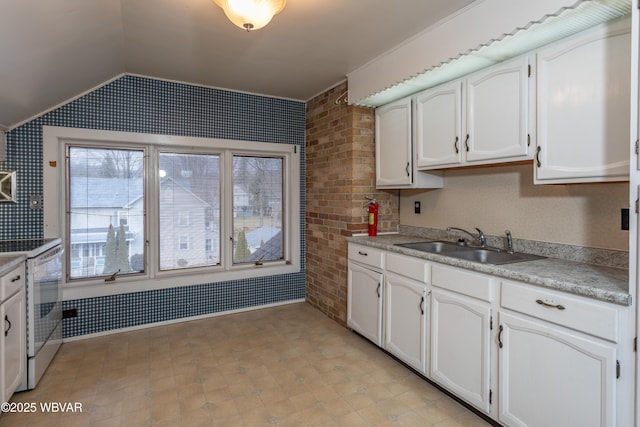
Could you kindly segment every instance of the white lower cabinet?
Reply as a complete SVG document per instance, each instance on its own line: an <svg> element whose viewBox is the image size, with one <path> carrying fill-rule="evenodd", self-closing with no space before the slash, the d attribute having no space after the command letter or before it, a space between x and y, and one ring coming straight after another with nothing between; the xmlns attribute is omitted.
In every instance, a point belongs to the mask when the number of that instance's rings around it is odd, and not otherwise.
<svg viewBox="0 0 640 427"><path fill-rule="evenodd" d="M430 371L431 379L487 414L491 411L492 396L491 385L491 359L492 355L491 340L492 307L491 302L494 298L498 282L490 276L444 265L434 264L432 268L432 290Z"/></svg>
<svg viewBox="0 0 640 427"><path fill-rule="evenodd" d="M538 427L553 425L600 426L616 426L616 399L618 362L616 343L620 334L620 318L618 309L610 304L601 303L555 291L538 288L517 282L503 281L501 289L501 305L497 340L499 348L499 421L505 425Z"/></svg>
<svg viewBox="0 0 640 427"><path fill-rule="evenodd" d="M4 334L0 335L0 397L2 402L7 402L21 383L26 367L26 318L24 266L22 265L0 279L0 320L2 321Z"/></svg>
<svg viewBox="0 0 640 427"><path fill-rule="evenodd" d="M420 372L425 373L425 359L427 336L427 312L428 308L427 291L425 284L414 281L392 273L387 273L385 279L385 299L384 304L385 326L385 335L384 348Z"/></svg>
<svg viewBox="0 0 640 427"><path fill-rule="evenodd" d="M490 275L381 250L349 245L349 285L348 326L372 341L458 397L505 426L547 427L552 426L609 427L633 424L633 397L634 353L629 350L633 345L631 308L523 283L509 281Z"/></svg>
<svg viewBox="0 0 640 427"><path fill-rule="evenodd" d="M348 298L347 323L348 327L357 332L377 345L382 347L382 309L384 278L382 272L383 262L383 253L378 250L358 245L349 245L348 280Z"/></svg>
<svg viewBox="0 0 640 427"><path fill-rule="evenodd" d="M398 254L389 252L385 256L385 287L384 310L384 348L404 362L423 374L427 374L428 340L429 286L431 267L429 262L413 257Z"/></svg>
<svg viewBox="0 0 640 427"><path fill-rule="evenodd" d="M382 297L383 275L379 272L365 268L353 263L349 263L348 284L349 282L348 290L349 298L347 324L352 329L373 342L378 346L382 346Z"/></svg>
<svg viewBox="0 0 640 427"><path fill-rule="evenodd" d="M484 412L490 413L490 360L491 356L490 339L490 326L491 310L490 305L462 295L434 288L432 292L431 337L431 379Z"/></svg>
<svg viewBox="0 0 640 427"><path fill-rule="evenodd" d="M500 313L500 328L499 337L502 347L499 353L499 422L509 426L545 427L550 426L615 426L616 356L616 346L563 331L541 321L532 321L516 315Z"/></svg>

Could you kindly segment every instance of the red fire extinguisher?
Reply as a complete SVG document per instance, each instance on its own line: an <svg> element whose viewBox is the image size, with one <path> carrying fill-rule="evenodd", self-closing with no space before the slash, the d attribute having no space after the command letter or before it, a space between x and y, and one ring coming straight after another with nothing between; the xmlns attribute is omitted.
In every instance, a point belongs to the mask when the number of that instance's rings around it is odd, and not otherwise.
<svg viewBox="0 0 640 427"><path fill-rule="evenodd" d="M368 208L368 236L377 236L378 214L379 209L379 205L377 202L375 197L366 197L369 201Z"/></svg>

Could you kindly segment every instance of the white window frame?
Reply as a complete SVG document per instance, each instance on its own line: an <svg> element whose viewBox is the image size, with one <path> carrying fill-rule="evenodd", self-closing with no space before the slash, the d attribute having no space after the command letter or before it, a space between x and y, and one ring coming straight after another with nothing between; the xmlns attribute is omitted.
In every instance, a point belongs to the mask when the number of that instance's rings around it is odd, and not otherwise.
<svg viewBox="0 0 640 427"><path fill-rule="evenodd" d="M146 234L148 238L146 257L146 273L138 275L123 276L105 286L104 277L63 283L63 300L69 300L198 284L301 272L300 215L300 158L298 145L231 140L212 138L201 138L47 126L43 126L44 224L44 237L62 237L64 242L66 234L66 174L65 147L69 144L93 145L100 147L145 148L149 156L145 171L147 175L145 208L147 215ZM169 150L220 155L221 187L233 182L233 155L264 156L281 156L284 160L284 225L285 247L284 260L260 264L233 264L232 212L221 209L220 252L223 263L217 266L172 270L160 270L158 256L159 251L158 232L159 217L156 196L160 182L158 171L158 153ZM222 191L220 206L233 206L233 191Z"/></svg>

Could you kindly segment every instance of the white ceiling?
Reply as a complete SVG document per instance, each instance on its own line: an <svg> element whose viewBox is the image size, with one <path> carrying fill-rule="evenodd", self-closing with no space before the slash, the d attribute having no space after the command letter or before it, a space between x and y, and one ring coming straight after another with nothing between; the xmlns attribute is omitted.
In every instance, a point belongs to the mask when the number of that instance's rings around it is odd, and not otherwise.
<svg viewBox="0 0 640 427"><path fill-rule="evenodd" d="M0 5L0 126L9 128L125 72L167 79L304 101L344 80L346 75L448 15L470 4L473 0L288 0L285 8L266 28L248 33L231 24L220 9L210 0L1 0Z"/></svg>

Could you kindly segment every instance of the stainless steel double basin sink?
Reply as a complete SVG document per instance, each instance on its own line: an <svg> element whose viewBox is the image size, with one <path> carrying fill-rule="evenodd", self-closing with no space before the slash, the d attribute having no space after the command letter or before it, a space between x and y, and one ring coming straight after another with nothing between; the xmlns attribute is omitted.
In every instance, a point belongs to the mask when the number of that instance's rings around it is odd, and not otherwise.
<svg viewBox="0 0 640 427"><path fill-rule="evenodd" d="M463 245L459 245L455 243L442 241L427 241L423 242L418 242L395 244L398 246L425 252L441 254L455 258L486 264L498 265L512 263L537 260L545 257L529 254L513 252L513 253L502 251L498 249L474 247Z"/></svg>

